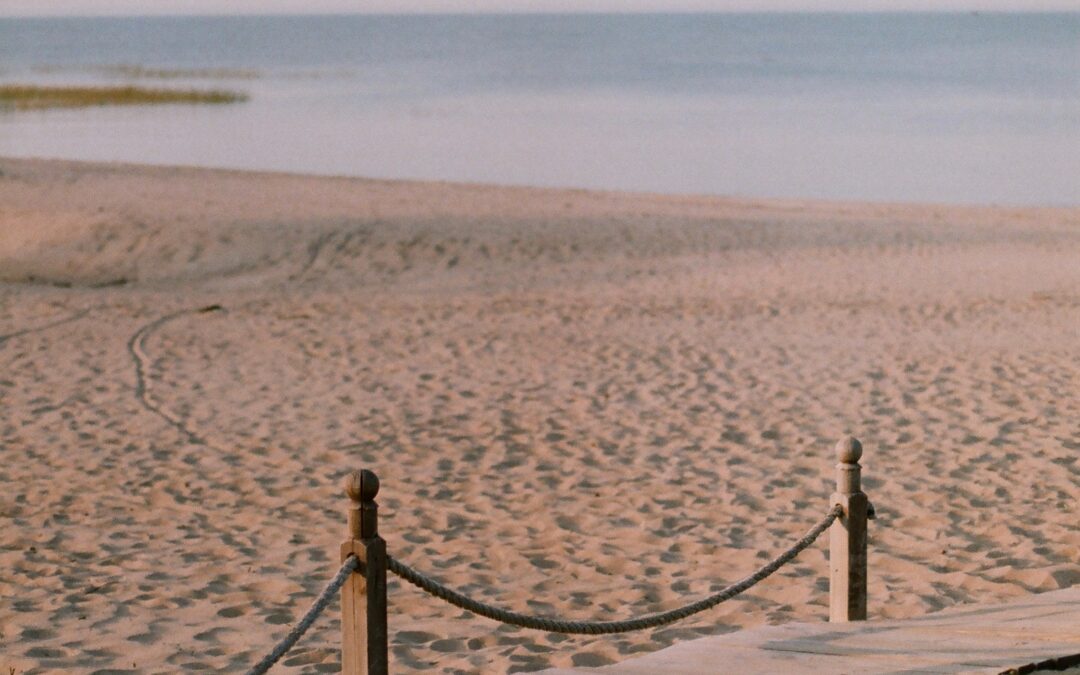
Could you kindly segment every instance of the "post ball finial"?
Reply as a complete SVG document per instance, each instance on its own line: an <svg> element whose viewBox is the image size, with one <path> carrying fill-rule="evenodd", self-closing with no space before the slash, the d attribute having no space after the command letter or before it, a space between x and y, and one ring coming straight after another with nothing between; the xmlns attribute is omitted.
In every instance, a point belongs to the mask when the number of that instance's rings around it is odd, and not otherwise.
<svg viewBox="0 0 1080 675"><path fill-rule="evenodd" d="M836 444L835 449L837 458L839 462L849 464L854 464L858 462L862 455L863 449L860 441L852 436L847 436Z"/></svg>
<svg viewBox="0 0 1080 675"><path fill-rule="evenodd" d="M354 471L347 476L345 482L345 491L350 500L357 502L369 502L374 500L378 493L380 485L377 477L375 473L366 469L358 471Z"/></svg>

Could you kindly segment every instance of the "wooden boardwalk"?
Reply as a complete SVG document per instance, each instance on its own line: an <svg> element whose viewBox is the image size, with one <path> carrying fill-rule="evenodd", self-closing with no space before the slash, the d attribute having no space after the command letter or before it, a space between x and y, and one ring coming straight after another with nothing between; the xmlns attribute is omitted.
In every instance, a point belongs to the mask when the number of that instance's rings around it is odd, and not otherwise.
<svg viewBox="0 0 1080 675"><path fill-rule="evenodd" d="M748 673L821 674L860 673L994 673L1058 657L1080 654L1080 586L1022 598L1005 604L963 606L912 619L838 623L799 623L765 627L687 642L642 657L595 669L558 669L542 671L548 675L642 675L659 673L681 675L729 672ZM1072 667L1065 672L1080 673L1080 668Z"/></svg>

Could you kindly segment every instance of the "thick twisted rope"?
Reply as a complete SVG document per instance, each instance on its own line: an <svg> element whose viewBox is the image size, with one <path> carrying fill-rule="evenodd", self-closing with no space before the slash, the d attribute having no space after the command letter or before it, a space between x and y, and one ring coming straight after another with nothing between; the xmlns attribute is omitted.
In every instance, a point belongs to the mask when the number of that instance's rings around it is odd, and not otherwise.
<svg viewBox="0 0 1080 675"><path fill-rule="evenodd" d="M263 675L285 655L305 633L329 604L334 596L352 573L361 568L361 561L354 556L350 556L336 574L303 617L276 646L273 650L248 671L245 675Z"/></svg>
<svg viewBox="0 0 1080 675"><path fill-rule="evenodd" d="M492 606L461 594L426 576L392 557L388 557L388 569L402 579L455 606L493 620L525 628L561 633L597 635L635 631L666 625L711 608L743 592L769 576L813 543L843 512L843 507L836 505L794 545L750 575L710 596L679 608L634 619L611 621L572 621L554 618L528 615Z"/></svg>

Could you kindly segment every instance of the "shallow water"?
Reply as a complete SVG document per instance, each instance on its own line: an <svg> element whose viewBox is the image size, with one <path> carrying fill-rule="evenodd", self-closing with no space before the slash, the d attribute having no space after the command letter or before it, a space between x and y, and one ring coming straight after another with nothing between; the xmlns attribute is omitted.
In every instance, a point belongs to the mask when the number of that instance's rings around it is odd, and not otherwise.
<svg viewBox="0 0 1080 675"><path fill-rule="evenodd" d="M145 85L239 89L252 95L248 103L217 107L168 107L0 113L0 154L282 170L311 173L757 196L1056 205L1080 202L1080 13L1066 14L964 14L411 16L34 19L0 19L0 82L138 82ZM116 66L173 69L173 74L132 72Z"/></svg>

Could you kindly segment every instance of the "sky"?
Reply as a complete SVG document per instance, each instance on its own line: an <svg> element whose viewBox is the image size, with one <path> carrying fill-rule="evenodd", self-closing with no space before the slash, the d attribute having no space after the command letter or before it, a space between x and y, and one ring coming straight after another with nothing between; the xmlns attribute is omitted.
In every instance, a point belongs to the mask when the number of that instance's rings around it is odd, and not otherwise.
<svg viewBox="0 0 1080 675"><path fill-rule="evenodd" d="M0 16L128 15L149 14L221 14L346 13L591 12L623 12L796 11L1080 11L1080 0L0 0Z"/></svg>

